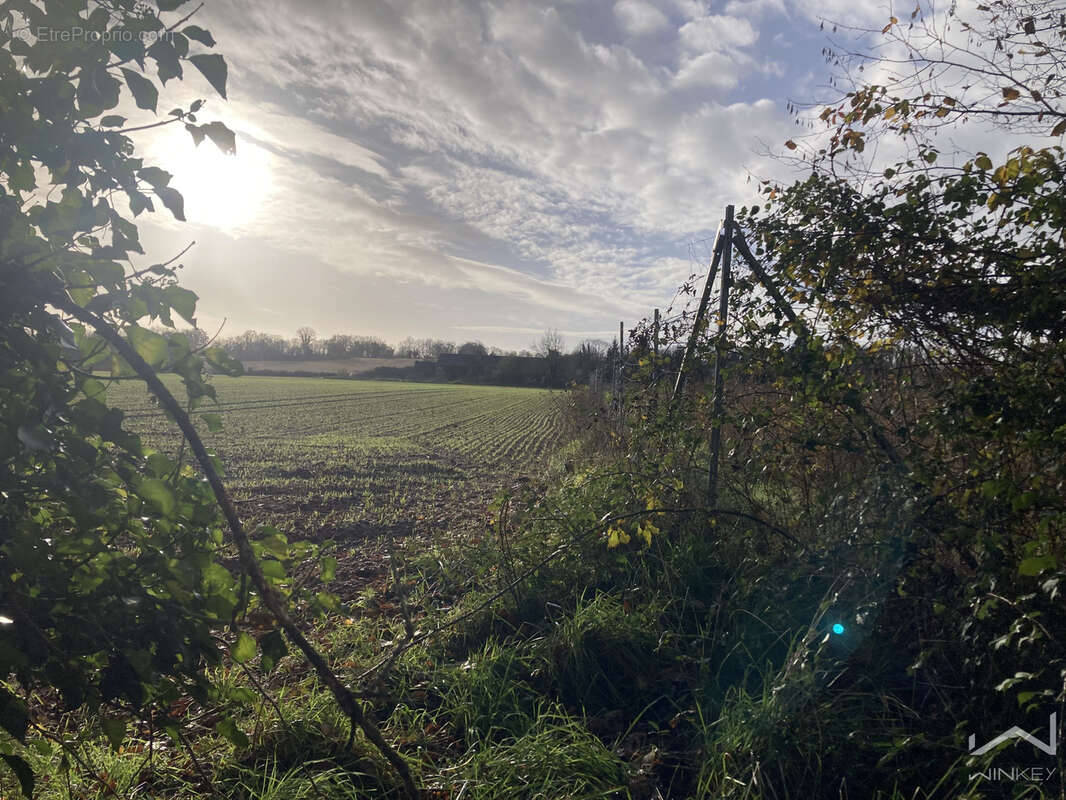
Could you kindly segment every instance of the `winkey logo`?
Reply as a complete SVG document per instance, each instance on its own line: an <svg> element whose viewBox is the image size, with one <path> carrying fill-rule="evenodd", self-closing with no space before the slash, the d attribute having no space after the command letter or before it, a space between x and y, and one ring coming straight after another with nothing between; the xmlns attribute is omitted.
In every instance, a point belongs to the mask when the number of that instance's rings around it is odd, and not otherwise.
<svg viewBox="0 0 1066 800"><path fill-rule="evenodd" d="M976 736L972 733L968 740L970 755L982 755L990 751L1005 741L1015 738L1023 739L1045 753L1052 756L1056 755L1057 749L1057 711L1049 716L1049 739L1046 744L1038 738L1016 726L1012 727L979 748L976 747Z"/></svg>

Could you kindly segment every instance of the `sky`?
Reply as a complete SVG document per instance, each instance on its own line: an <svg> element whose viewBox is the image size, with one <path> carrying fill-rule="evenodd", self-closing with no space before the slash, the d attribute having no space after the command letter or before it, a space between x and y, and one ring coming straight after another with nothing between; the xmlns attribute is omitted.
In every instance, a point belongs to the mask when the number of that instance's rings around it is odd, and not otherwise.
<svg viewBox="0 0 1066 800"><path fill-rule="evenodd" d="M603 338L670 304L680 283L704 264L708 245L726 204L751 204L760 178L788 178L790 167L775 155L797 130L785 104L826 97L829 74L821 49L829 44L821 19L879 26L893 13L889 3L876 0L408 0L249 2L209 0L191 21L210 29L229 65L228 100L221 100L192 68L165 89L159 110L206 97L198 122L220 119L237 132L237 156L222 156L207 140L196 148L180 125L145 132L138 141L147 162L165 167L186 199L187 224L156 213L137 219L150 260L165 260L195 241L183 258L182 283L200 294L199 323L211 333L225 320L223 336L253 329L289 336L306 324L320 332L375 335L394 343L405 336L481 341L506 348L526 348L548 328L559 330L570 349L586 338Z"/></svg>

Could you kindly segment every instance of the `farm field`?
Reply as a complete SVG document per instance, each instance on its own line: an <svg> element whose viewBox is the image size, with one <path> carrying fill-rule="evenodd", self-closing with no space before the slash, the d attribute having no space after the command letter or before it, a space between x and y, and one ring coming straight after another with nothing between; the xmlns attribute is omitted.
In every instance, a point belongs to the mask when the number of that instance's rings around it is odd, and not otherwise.
<svg viewBox="0 0 1066 800"><path fill-rule="evenodd" d="M343 359L293 361L289 360L243 360L247 372L314 373L344 375L357 375L383 367L404 368L413 366L417 361L412 358L375 358L354 357Z"/></svg>
<svg viewBox="0 0 1066 800"><path fill-rule="evenodd" d="M385 535L425 534L481 520L485 505L502 486L542 467L561 440L562 394L537 389L334 380L318 378L244 376L240 378L215 377L219 404L208 404L197 411L204 442L222 459L227 481L243 517L252 524L272 524L293 537L344 543L372 539L383 548ZM133 382L110 388L109 401L126 411L125 428L142 436L148 446L173 454L181 442L174 429L142 385ZM218 413L224 428L210 433L201 415ZM167 381L181 398L180 381L169 375Z"/></svg>

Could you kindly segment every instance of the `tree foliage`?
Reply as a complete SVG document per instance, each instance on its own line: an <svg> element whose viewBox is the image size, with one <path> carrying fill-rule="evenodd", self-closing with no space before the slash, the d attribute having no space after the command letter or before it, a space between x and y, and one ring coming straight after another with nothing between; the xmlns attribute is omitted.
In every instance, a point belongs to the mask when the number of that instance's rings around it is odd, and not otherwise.
<svg viewBox="0 0 1066 800"><path fill-rule="evenodd" d="M224 98L227 70L210 34L177 11L183 2L138 3L11 0L0 9L0 332L0 677L14 682L0 690L0 751L28 794L34 782L16 744L26 742L39 712L25 702L31 693L57 708L148 708L188 695L203 701L218 694L204 672L224 655L213 633L254 600L219 560L229 549L211 487L188 462L152 450L122 428L122 411L107 405L108 384L135 376L130 363L100 331L110 329L148 366L180 375L192 413L214 397L210 373L240 374L240 364L218 347L194 345L184 333L151 330L152 322L171 330L180 319L195 325L196 295L178 285L174 262L136 265L143 254L134 217L159 210L184 219L183 201L166 172L136 156L135 131L150 127L181 124L198 144L206 138L226 152L234 149L234 135L221 122L198 123L202 99L155 119L129 121L116 111L132 106L157 116L161 87L192 65ZM279 535L255 546L287 560L294 553ZM214 427L218 417L202 413L203 425ZM122 738L113 724L107 735Z"/></svg>
<svg viewBox="0 0 1066 800"><path fill-rule="evenodd" d="M743 210L737 220L768 280L734 252L723 418L714 418L708 385L690 380L691 391L671 406L658 390L627 400L628 426L614 425L608 442L622 454L636 510L650 491L670 508L702 504L710 431L723 430L721 505L760 521L748 535L778 534L753 561L751 579L781 586L780 613L792 616L798 636L822 613L804 592L823 588L848 633L807 648L803 669L784 664L774 679L774 697L802 674L812 680L806 703L751 745L749 708L745 707L743 753L709 784L715 796L740 796L733 785L761 783L763 795L827 796L846 773L850 791L871 794L890 785L922 797L932 776L946 796L980 796L987 787L970 779L965 732L1018 724L1036 730L1062 702L1066 657L1060 592L1066 564L1066 218L1062 57L1066 24L1056 3L989 2L964 19L954 9L911 20L886 19L877 60L853 61L851 91L819 114L823 129L787 148L807 153L806 177L788 185L765 183L763 206ZM780 781L759 767L802 745L795 730L817 730L818 746L781 765ZM652 387L665 381L660 357L643 354L636 376ZM644 548L630 525L624 538L615 528L603 532L607 548ZM712 336L697 337L699 362L716 359ZM668 334L659 349L686 337Z"/></svg>

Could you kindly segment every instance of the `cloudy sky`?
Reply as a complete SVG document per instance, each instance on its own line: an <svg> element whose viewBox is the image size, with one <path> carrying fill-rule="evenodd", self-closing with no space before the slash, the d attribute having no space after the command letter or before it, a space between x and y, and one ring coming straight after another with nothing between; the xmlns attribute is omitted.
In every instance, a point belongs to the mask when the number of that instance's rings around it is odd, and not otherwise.
<svg viewBox="0 0 1066 800"><path fill-rule="evenodd" d="M201 294L201 326L213 329L225 317L229 336L249 328L290 335L302 324L330 333L374 334L393 342L409 334L524 348L546 328L557 328L571 347L588 337L610 338L620 319L630 323L672 300L678 284L696 269L726 203L751 203L757 177L782 176L787 167L767 155L796 133L785 103L825 97L822 17L879 25L892 13L888 3L869 0L388 0L261 3L209 0L193 21L211 30L229 64L229 100L210 99L199 120L221 119L238 132L238 156L222 157L207 141L197 149L177 125L140 141L149 159L176 173L173 184L185 193L188 224L169 223L160 213L142 219L142 238L158 261L196 240L184 261L183 283ZM169 101L215 96L190 69L182 85L169 84Z"/></svg>

